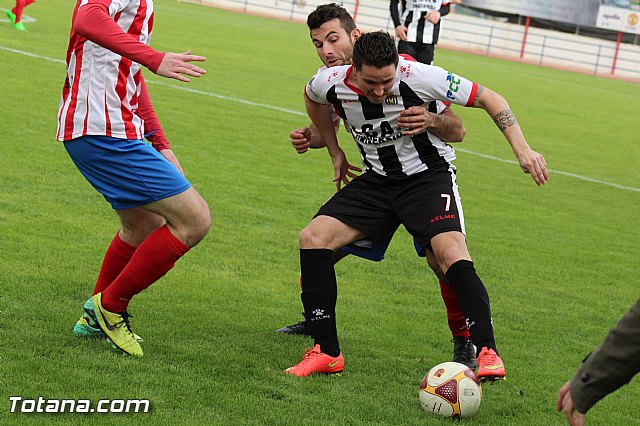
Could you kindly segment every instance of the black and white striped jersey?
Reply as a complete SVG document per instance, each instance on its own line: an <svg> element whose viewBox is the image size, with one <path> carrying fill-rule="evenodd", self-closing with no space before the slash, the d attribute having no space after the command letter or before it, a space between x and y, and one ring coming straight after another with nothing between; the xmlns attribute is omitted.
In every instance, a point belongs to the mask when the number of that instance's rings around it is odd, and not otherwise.
<svg viewBox="0 0 640 426"><path fill-rule="evenodd" d="M396 27L401 24L407 27L407 41L428 44L437 44L440 28L440 21L435 25L424 18L428 13L440 10L441 16L448 14L450 9L450 0L391 0L390 8L393 21ZM401 14L398 11L398 4L400 1L402 8Z"/></svg>
<svg viewBox="0 0 640 426"><path fill-rule="evenodd" d="M394 84L388 97L380 104L371 103L358 88L348 83L348 77L353 70L352 66L333 67L319 72L307 84L305 94L313 101L323 104L331 104L339 116L348 123L349 129L358 146L365 170L374 172L383 176L396 177L409 176L433 168L446 166L456 157L453 148L428 131L411 137L402 135L403 129L398 126L397 121L401 111L409 107L427 104L430 112L439 113L444 107L443 103L438 107L438 101L468 106L473 103L478 89L477 84L447 71L439 67L423 64L400 57Z"/></svg>

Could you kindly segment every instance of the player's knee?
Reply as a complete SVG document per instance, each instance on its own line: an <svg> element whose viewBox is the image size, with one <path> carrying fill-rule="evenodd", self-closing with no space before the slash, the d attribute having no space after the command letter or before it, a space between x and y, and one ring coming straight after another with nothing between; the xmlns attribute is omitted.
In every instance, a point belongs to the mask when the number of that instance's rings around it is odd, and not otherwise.
<svg viewBox="0 0 640 426"><path fill-rule="evenodd" d="M435 258L429 258L428 256L427 261L428 265L432 270L438 278L438 279L442 281L449 282L448 281L445 274Z"/></svg>
<svg viewBox="0 0 640 426"><path fill-rule="evenodd" d="M300 248L303 249L324 248L328 248L326 237L317 226L310 224L301 231L299 236L300 244Z"/></svg>
<svg viewBox="0 0 640 426"><path fill-rule="evenodd" d="M121 223L121 236L124 241L134 246L138 246L151 234L164 225L164 218L159 215L147 215L133 220L123 220Z"/></svg>
<svg viewBox="0 0 640 426"><path fill-rule="evenodd" d="M470 260L469 255L463 253L458 250L450 249L452 250L445 250L438 258L438 263L440 267L440 270L446 280L446 273L451 265L463 259Z"/></svg>
<svg viewBox="0 0 640 426"><path fill-rule="evenodd" d="M190 247L194 246L202 240L209 232L211 225L211 214L208 206L202 198L198 197L195 201L191 203L182 211L180 215L171 218L171 220L167 219L167 221L175 231L178 238L183 242Z"/></svg>
<svg viewBox="0 0 640 426"><path fill-rule="evenodd" d="M211 214L208 206L203 199L200 205L193 214L190 223L190 239L194 241L194 245L206 237L211 227Z"/></svg>

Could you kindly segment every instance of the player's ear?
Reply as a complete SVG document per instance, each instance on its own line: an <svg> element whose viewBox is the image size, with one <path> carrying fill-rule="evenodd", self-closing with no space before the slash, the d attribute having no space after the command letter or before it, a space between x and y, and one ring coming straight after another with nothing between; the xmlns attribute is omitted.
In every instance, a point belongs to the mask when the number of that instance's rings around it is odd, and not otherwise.
<svg viewBox="0 0 640 426"><path fill-rule="evenodd" d="M360 37L361 33L360 29L359 28L355 28L351 33L352 44Z"/></svg>

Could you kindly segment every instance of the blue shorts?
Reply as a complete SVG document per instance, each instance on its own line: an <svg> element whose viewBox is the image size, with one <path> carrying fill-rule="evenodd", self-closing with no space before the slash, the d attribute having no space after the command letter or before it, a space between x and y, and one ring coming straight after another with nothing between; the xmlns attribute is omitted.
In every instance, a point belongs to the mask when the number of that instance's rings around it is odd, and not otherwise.
<svg viewBox="0 0 640 426"><path fill-rule="evenodd" d="M347 246L342 247L341 250L347 253L369 260L378 262L384 260L384 256L394 234L395 232L390 234L385 238L379 241L374 246L370 239L357 241ZM426 257L426 248L419 246L414 238L414 247L418 256L421 257Z"/></svg>
<svg viewBox="0 0 640 426"><path fill-rule="evenodd" d="M173 164L166 159L149 144L141 140L133 140L121 139L104 136L86 136L64 142L65 147L75 165L96 190L102 194L115 210L123 210L142 206L183 192L192 187L190 183Z"/></svg>

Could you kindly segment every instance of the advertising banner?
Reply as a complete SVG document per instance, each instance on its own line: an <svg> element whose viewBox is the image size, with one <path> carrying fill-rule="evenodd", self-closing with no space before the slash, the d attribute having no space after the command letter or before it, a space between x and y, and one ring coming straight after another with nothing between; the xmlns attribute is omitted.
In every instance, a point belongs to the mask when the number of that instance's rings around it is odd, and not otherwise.
<svg viewBox="0 0 640 426"><path fill-rule="evenodd" d="M583 26L595 26L600 2L599 0L565 0L561 1L553 0L462 0L460 4L464 5L494 11L562 22Z"/></svg>
<svg viewBox="0 0 640 426"><path fill-rule="evenodd" d="M599 9L596 26L600 28L616 31L635 34L640 34L640 11L636 10L622 8L602 5Z"/></svg>

